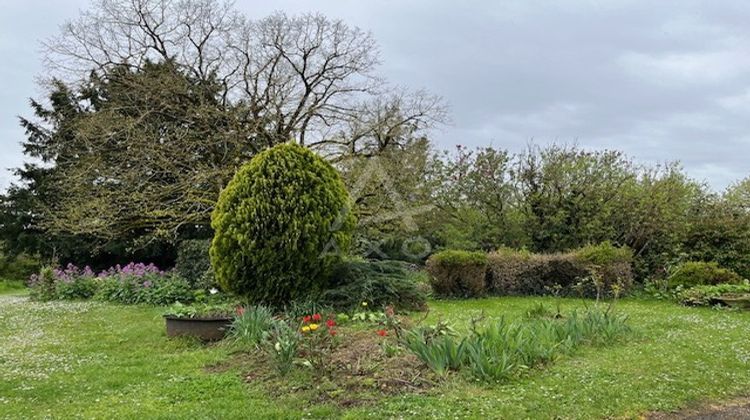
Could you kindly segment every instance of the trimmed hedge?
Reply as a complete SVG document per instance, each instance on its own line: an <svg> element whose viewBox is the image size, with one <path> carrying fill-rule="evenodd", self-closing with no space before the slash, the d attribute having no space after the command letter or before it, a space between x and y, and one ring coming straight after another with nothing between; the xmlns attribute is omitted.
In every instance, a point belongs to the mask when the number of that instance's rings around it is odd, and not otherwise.
<svg viewBox="0 0 750 420"><path fill-rule="evenodd" d="M487 261L487 255L481 252L474 252L455 250L446 250L434 254L427 260L426 267L431 277L431 285L435 294L444 297L475 297L483 295L486 291Z"/></svg>
<svg viewBox="0 0 750 420"><path fill-rule="evenodd" d="M737 284L741 283L743 279L738 274L731 270L719 267L717 262L700 262L692 261L681 264L676 270L668 279L668 284L671 290L678 287L685 288L702 285L733 284Z"/></svg>
<svg viewBox="0 0 750 420"><path fill-rule="evenodd" d="M575 251L553 254L534 254L527 251L502 248L487 255L482 253L461 251L444 251L433 255L428 261L428 272L432 275L434 292L439 296L454 297L465 297L478 296L486 292L493 295L548 295L596 297L598 294L603 297L624 293L632 286L633 280L632 264L633 256L629 249L616 247L608 242L598 245L585 247Z"/></svg>

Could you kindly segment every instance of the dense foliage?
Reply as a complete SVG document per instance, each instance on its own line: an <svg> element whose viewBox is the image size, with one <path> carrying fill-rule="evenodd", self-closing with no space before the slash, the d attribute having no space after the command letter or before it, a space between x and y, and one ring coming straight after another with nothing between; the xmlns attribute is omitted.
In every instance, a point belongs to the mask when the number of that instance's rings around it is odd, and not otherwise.
<svg viewBox="0 0 750 420"><path fill-rule="evenodd" d="M718 299L724 295L745 295L750 294L750 284L745 283L739 284L727 284L705 285L696 286L681 290L676 293L676 297L678 301L685 305L692 306L710 306L719 304Z"/></svg>
<svg viewBox="0 0 750 420"><path fill-rule="evenodd" d="M426 267L431 277L431 284L436 295L447 297L477 297L485 293L486 286L487 258L486 253L455 250L446 250L434 254L428 259Z"/></svg>
<svg viewBox="0 0 750 420"><path fill-rule="evenodd" d="M199 288L208 288L214 286L214 274L210 262L209 252L211 240L207 239L194 239L181 241L177 248L177 257L175 263L175 271L190 283L192 287Z"/></svg>
<svg viewBox="0 0 750 420"><path fill-rule="evenodd" d="M364 302L376 309L391 305L397 310L409 311L425 309L427 296L425 288L429 286L420 278L420 274L405 263L398 261L369 261L357 259L340 262L334 269L332 276L332 286L322 294L320 302L338 310L347 311L360 306Z"/></svg>
<svg viewBox="0 0 750 420"><path fill-rule="evenodd" d="M447 250L432 255L427 263L427 269L432 278L432 284L436 294L443 296L478 296L486 291L496 295L553 295L598 297L618 295L627 291L633 283L632 264L632 252L626 248L618 248L606 242L596 246L587 246L573 252L548 254L535 254L525 250L519 251L508 248L502 248L489 254L474 252Z"/></svg>
<svg viewBox="0 0 750 420"><path fill-rule="evenodd" d="M668 284L670 288L682 287L685 288L702 285L737 284L742 281L742 277L731 270L721 267L715 262L700 262L691 261L680 264L668 279Z"/></svg>
<svg viewBox="0 0 750 420"><path fill-rule="evenodd" d="M349 196L337 171L327 162L310 150L291 142L276 146L259 154L239 170L233 179L222 192L212 217L212 224L215 234L210 251L211 261L218 282L225 289L246 297L252 301L278 305L286 304L291 300L322 291L326 283L332 267L349 247L354 223Z"/></svg>

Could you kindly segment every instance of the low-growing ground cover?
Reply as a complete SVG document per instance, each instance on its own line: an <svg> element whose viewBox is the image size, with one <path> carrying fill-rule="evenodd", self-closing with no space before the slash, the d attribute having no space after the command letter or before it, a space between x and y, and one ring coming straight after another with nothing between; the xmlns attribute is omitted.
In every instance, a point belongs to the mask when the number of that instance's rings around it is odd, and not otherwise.
<svg viewBox="0 0 750 420"><path fill-rule="evenodd" d="M247 361L225 344L205 345L190 340L168 340L165 336L161 308L116 305L94 302L33 302L22 296L2 295L0 305L0 418L71 417L225 418L268 417L272 418L321 417L437 417L572 418L629 417L657 410L670 410L704 400L720 400L742 395L750 384L750 341L750 313L732 311L682 307L669 302L626 300L618 303L618 311L628 315L635 333L627 341L605 347L582 347L573 354L507 382L489 385L455 373L432 386L400 392L372 392L373 400L342 404L331 398L314 399L314 395L335 390L312 387L305 389L278 388L278 384L307 383L299 372L282 381L261 380L249 374ZM551 309L559 302L564 312L583 307L581 300L544 298L489 298L476 300L430 302L426 323L448 321L460 331L481 311L487 317L521 320L542 301ZM357 337L376 334L365 324L359 327L341 328L339 335Z"/></svg>

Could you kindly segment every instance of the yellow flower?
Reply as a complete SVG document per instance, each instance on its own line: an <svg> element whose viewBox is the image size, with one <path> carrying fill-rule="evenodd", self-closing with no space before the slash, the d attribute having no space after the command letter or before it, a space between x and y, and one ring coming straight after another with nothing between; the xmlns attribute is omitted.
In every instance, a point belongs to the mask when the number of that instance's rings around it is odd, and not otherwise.
<svg viewBox="0 0 750 420"><path fill-rule="evenodd" d="M302 332L309 332L311 330L311 326L303 326L301 329Z"/></svg>
<svg viewBox="0 0 750 420"><path fill-rule="evenodd" d="M309 325L309 329L310 331L314 331L318 329L319 325L314 323Z"/></svg>
<svg viewBox="0 0 750 420"><path fill-rule="evenodd" d="M367 307L368 305L368 303L363 301L362 304L363 307Z"/></svg>

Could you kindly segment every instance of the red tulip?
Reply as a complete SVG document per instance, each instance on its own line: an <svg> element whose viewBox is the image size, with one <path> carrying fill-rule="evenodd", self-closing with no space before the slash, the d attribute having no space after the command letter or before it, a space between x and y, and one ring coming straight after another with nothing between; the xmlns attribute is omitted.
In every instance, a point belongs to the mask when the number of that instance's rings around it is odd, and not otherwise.
<svg viewBox="0 0 750 420"><path fill-rule="evenodd" d="M337 331L333 330L329 330L329 334L332 336L335 336L337 333Z"/></svg>
<svg viewBox="0 0 750 420"><path fill-rule="evenodd" d="M317 321L316 322L321 320L321 315L318 313L317 313L312 316L313 321Z"/></svg>
<svg viewBox="0 0 750 420"><path fill-rule="evenodd" d="M387 331L383 329L379 330L378 329L377 333L379 336L383 337L387 335Z"/></svg>
<svg viewBox="0 0 750 420"><path fill-rule="evenodd" d="M326 321L326 325L330 328L334 327L336 324L334 320L330 319Z"/></svg>
<svg viewBox="0 0 750 420"><path fill-rule="evenodd" d="M303 317L303 322L305 323L309 323L311 320L311 316L307 315Z"/></svg>

